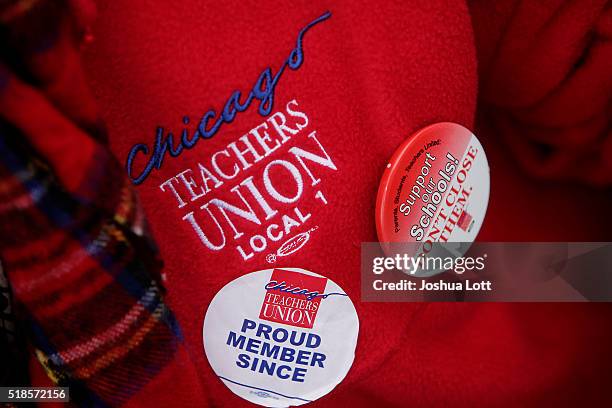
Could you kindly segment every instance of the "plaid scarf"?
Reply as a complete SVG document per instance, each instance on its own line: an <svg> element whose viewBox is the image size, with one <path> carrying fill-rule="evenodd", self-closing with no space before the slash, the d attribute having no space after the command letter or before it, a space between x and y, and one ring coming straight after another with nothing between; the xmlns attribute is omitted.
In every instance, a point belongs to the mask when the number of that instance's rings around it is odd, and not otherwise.
<svg viewBox="0 0 612 408"><path fill-rule="evenodd" d="M164 302L160 273L162 265L153 242L148 236L145 221L136 196L122 169L105 144L106 139L80 65L78 46L86 39L87 2L29 1L0 1L0 113L0 259L11 286L16 317L24 323L36 356L54 383L70 387L72 401L89 406L121 405L158 374L182 346L181 334L173 314Z"/></svg>

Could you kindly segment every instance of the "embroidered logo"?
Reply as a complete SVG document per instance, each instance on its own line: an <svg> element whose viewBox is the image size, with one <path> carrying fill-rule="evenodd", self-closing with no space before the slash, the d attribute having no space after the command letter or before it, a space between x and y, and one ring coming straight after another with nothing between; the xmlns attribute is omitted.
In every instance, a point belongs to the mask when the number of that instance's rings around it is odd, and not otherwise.
<svg viewBox="0 0 612 408"><path fill-rule="evenodd" d="M187 168L162 182L159 187L165 198L174 201L181 214L181 221L191 229L206 250L221 254L227 247L233 247L245 262L261 254L271 264L278 257L288 256L300 250L309 242L311 232L318 228L313 226L314 210L329 203L322 187L322 174L337 171L336 164L322 143L306 111L295 98L290 98L271 113L274 101L274 87L286 67L297 69L303 61L302 42L306 30L331 16L328 12L301 29L296 47L275 76L269 76L269 81L258 81L244 103L240 102L240 92L234 92L216 123L230 123L236 113L245 110L254 99L260 99L259 113L267 118L239 137L235 136L216 151L208 151ZM155 151L144 172L132 181L137 184L140 178L153 168L159 168L165 152L176 158L184 147L190 148L205 133L201 127L191 139L188 131L184 129L180 146L174 149L170 132L165 138L163 129L159 130ZM145 147L134 146L131 153L142 151ZM128 171L130 171L133 158L128 158ZM159 161L152 163L158 155ZM265 85L267 95L263 95Z"/></svg>
<svg viewBox="0 0 612 408"><path fill-rule="evenodd" d="M184 149L192 149L200 139L208 139L214 136L224 123L230 124L239 112L245 112L254 100L259 101L258 113L262 116L268 116L273 109L275 88L286 69L296 70L300 68L304 59L302 44L305 33L315 25L331 17L331 13L327 12L305 26L298 34L296 45L278 71L274 75L270 67L263 70L248 94L241 102L242 94L239 90L234 91L227 100L223 108L217 113L213 108L204 113L197 128L190 137L188 129L183 129L179 143L175 147L174 136L172 132L166 132L162 126L157 128L153 151L150 153L149 145L141 143L132 146L127 157L126 168L129 179L137 185L145 181L153 169L159 170L162 166L164 158L167 152L172 158L180 155ZM134 171L134 161L139 153L144 156L150 155L143 169L135 176ZM182 121L187 126L190 122L190 118L186 115Z"/></svg>
<svg viewBox="0 0 612 408"><path fill-rule="evenodd" d="M298 251L309 241L311 233L318 229L318 226L315 226L307 231L297 234L292 237L288 239L277 249L276 253L271 253L266 256L266 261L269 263L275 263L278 257L282 257L290 255Z"/></svg>

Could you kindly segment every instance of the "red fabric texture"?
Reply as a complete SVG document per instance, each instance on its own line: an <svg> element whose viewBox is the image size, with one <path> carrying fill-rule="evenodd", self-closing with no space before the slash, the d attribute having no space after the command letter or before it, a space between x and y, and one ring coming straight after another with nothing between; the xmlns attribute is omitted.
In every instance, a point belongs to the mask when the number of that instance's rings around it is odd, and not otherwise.
<svg viewBox="0 0 612 408"><path fill-rule="evenodd" d="M184 403L247 407L218 380L205 359L201 331L206 306L225 283L248 272L271 267L265 257L269 250L244 261L236 249L264 227L247 222L235 221L243 236L235 241L227 222L219 215L227 237L226 247L218 251L207 250L190 225L182 219L190 210L204 221L201 205L213 198L236 202L232 188L249 175L263 192L262 171L271 159L293 160L286 150L292 146L317 149L306 136L313 130L337 169L312 167L322 182L314 185L299 165L304 182L301 198L293 205L279 203L266 196L279 212L271 223L297 206L312 217L299 228L317 227L306 246L288 258L279 258L274 267L302 267L332 278L350 295L357 308L361 326L355 362L347 377L333 392L311 405L394 406L506 406L573 405L589 397L601 403L611 397L602 389L608 378L609 305L417 304L360 303L360 242L375 241L374 205L380 174L395 148L416 129L440 121L454 121L472 129L476 113L478 60L481 73L497 72L482 83L483 101L530 106L556 84L533 87L543 79L559 78L557 61L537 65L550 73L532 78L532 85L507 81L529 77L529 71L514 75L515 59L498 62L498 72L488 67L485 40L500 43L480 25L496 26L484 4L470 16L467 5L458 0L374 4L358 1L329 4L325 2L208 3L192 0L183 2L155 3L144 1L101 3L93 34L95 38L86 51L86 69L108 127L111 148L123 162L134 143L153 145L157 125L180 136L183 115L190 116L192 130L203 113L212 107L218 111L236 88L248 93L265 66L276 72L294 46L299 29L329 9L333 17L312 28L303 39L304 61L298 70L285 72L276 87L273 112L286 111L286 104L294 99L309 119L308 127L293 137L282 149L246 170L236 179L181 208L170 192L160 190L161 183L190 167L197 181L197 162L208 163L211 156L267 119L256 113L256 103L211 138L175 158L168 157L137 189L165 264L167 296L184 333L187 352L197 368L197 377L176 367L145 387L131 403L135 406L162 406L186 395ZM597 212L610 203L610 193L600 193L587 203L575 202L566 195L593 192L583 187L544 186L517 172L516 156L509 157L495 127L499 123L488 116L478 123L491 165L492 202L479 239L499 240L562 239L609 239L607 222L601 222ZM583 19L563 21L564 25L594 25L599 7ZM555 197L566 214L564 227L548 207ZM580 114L561 101L548 111ZM518 14L525 25L538 14ZM476 27L480 60L476 53L472 24ZM548 112L539 111L524 114L542 119ZM548 17L554 22L566 15L553 12ZM295 192L295 184L286 183L286 195ZM205 397L193 396L199 382ZM142 168L145 155L140 155L135 167ZM592 77L605 77L605 71L595 70ZM315 197L322 190L328 204ZM514 4L499 6L505 14ZM528 202L525 197L538 198L539 203Z"/></svg>
<svg viewBox="0 0 612 408"><path fill-rule="evenodd" d="M178 373L185 378L174 389L181 391L173 400L188 403L201 398L199 382L171 310L164 303L160 272L162 264L146 231L146 224L132 186L120 165L105 143L104 130L99 126L96 105L86 82L78 50L83 27L64 2L3 2L0 8L1 41L4 47L0 61L0 254L2 272L7 272L17 318L21 320L16 331L29 335L33 384L48 385L53 384L70 387L71 399L85 406L121 405L126 401L137 404L140 398L131 398L140 391L161 402L169 400L167 392L154 384L169 382ZM3 359L2 364L7 364L9 372L18 364ZM7 386L27 385L13 383L9 377ZM6 317L3 305L2 320Z"/></svg>
<svg viewBox="0 0 612 408"><path fill-rule="evenodd" d="M521 166L533 176L548 179L569 179L585 181L598 185L609 185L612 181L612 128L609 121L612 115L612 8L609 1L534 1L506 0L494 2L477 0L470 2L478 54L481 94L481 110L495 121L496 130L508 145Z"/></svg>

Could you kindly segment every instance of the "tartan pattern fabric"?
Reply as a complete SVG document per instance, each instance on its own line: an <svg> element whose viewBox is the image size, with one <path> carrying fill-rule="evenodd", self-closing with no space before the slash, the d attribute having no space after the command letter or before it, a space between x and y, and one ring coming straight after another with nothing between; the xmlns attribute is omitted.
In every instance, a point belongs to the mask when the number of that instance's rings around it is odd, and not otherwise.
<svg viewBox="0 0 612 408"><path fill-rule="evenodd" d="M88 92L80 66L78 48L85 32L79 14L64 1L0 1L2 56L0 64L0 258L12 288L17 316L26 322L27 333L38 359L53 382L70 387L72 400L85 406L118 406L126 402L169 363L182 343L181 334L173 314L164 302L160 271L163 265L147 232L146 224L136 196L122 169L105 144L104 130L97 117L94 100Z"/></svg>

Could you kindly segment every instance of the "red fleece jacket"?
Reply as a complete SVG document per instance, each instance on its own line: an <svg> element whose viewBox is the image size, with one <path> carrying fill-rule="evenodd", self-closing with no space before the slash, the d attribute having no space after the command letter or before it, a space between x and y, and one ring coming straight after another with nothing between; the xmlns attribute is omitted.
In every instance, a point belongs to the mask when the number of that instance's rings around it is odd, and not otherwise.
<svg viewBox="0 0 612 408"><path fill-rule="evenodd" d="M261 116L257 109L267 104L256 101L230 123L223 123L215 134L172 158L167 152L159 169L153 169L137 188L164 261L168 299L184 332L188 354L198 373L165 370L129 403L133 406L169 406L191 387L201 387L202 395L182 401L180 405L248 406L221 383L207 363L202 344L202 323L208 303L224 284L246 273L271 267L265 256L291 235L317 227L306 246L289 257L279 258L273 266L306 268L333 279L350 295L357 309L361 325L355 361L347 377L334 391L311 405L392 406L507 406L574 405L589 399L610 402L610 395L603 389L609 378L610 307L606 305L452 304L381 304L360 302L360 242L376 241L374 208L379 179L390 155L410 133L433 122L452 121L474 129L480 72L481 100L476 133L482 139L491 165L491 201L480 240L609 240L610 220L601 218L612 196L586 187L543 184L520 172L517 161L526 163L529 171L541 170L529 153L542 127L566 126L573 136L547 137L556 157L583 145L582 135L592 147L591 133L572 129L596 113L610 130L609 108L609 59L594 58L597 66L572 83L562 82L581 47L585 29L609 34L609 7L601 2L562 2L538 7L518 1L473 3L471 12L463 1L447 0L372 3L367 1L234 3L197 1L155 2L99 2L93 40L85 52L87 73L107 124L112 150L124 163L135 145L144 144L132 162L133 178L141 174L153 152L158 126L164 139L172 131L176 147L185 127L190 138L204 113L213 107L216 118L235 89L247 95L267 66L275 76L295 46L299 30L329 9L331 17L311 28L304 36L302 66L283 71L275 87L271 116ZM283 144L270 154L259 144L240 161L235 149L245 151L255 140L251 130L259 126ZM239 172L232 180L202 181L200 164L215 174L215 156L223 173ZM258 223L230 212L226 218L218 200L255 211ZM283 214L300 223L277 242L270 238L267 230L281 231ZM586 99L598 102L577 112L570 93L588 89ZM260 206L244 181L250 178L270 207ZM326 160L299 162L296 147L316 154ZM289 161L299 173L299 179L289 168L270 164L274 160ZM585 170L578 161L566 169ZM574 45L570 52L555 39ZM544 174L560 175L558 166ZM587 203L575 196L591 196Z"/></svg>

